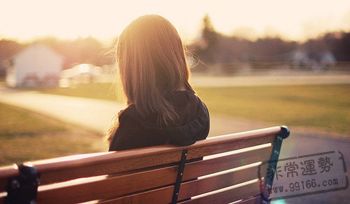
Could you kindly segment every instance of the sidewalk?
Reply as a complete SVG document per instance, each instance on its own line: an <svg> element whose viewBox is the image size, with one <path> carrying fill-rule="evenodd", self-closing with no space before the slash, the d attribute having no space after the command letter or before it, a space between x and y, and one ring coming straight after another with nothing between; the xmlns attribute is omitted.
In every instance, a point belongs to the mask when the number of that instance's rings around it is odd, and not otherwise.
<svg viewBox="0 0 350 204"><path fill-rule="evenodd" d="M119 112L123 107L122 105L115 102L100 100L74 97L43 94L37 92L1 91L0 98L0 102L20 107L43 114L47 115L65 122L75 124L103 134L108 127L114 114Z"/></svg>

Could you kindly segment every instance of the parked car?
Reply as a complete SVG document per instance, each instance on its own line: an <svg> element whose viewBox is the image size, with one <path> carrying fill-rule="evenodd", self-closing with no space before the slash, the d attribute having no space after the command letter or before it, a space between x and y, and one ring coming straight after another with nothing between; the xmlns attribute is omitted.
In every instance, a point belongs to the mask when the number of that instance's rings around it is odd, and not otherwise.
<svg viewBox="0 0 350 204"><path fill-rule="evenodd" d="M64 84L66 86L70 86L71 84L75 84L90 83L94 82L101 76L102 72L100 67L90 64L78 64L80 65L76 65L69 69L63 70L61 74L60 84Z"/></svg>

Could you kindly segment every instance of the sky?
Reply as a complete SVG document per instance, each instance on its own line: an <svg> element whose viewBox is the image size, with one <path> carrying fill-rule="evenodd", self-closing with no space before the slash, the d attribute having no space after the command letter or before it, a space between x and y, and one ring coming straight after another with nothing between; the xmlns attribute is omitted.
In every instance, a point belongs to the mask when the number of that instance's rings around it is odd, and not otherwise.
<svg viewBox="0 0 350 204"><path fill-rule="evenodd" d="M304 40L328 31L350 31L350 0L172 0L80 0L0 0L0 38L9 38L21 41L29 41L36 38L51 36L64 39L92 36L103 40L115 38L123 29L126 25L139 16L147 14L160 14L171 21L185 40L192 40L199 37L202 19L208 13L216 30L228 35L233 34L252 39L264 36L279 36L291 40Z"/></svg>

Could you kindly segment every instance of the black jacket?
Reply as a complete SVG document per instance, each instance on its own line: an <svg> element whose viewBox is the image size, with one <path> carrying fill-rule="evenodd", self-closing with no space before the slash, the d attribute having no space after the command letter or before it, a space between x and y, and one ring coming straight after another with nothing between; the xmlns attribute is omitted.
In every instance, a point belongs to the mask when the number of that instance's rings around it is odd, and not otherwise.
<svg viewBox="0 0 350 204"><path fill-rule="evenodd" d="M156 125L156 115L151 115L147 118L143 118L138 114L134 105L131 105L119 113L119 125L110 144L109 151L129 149L136 148L166 144L170 144L180 146L189 145L194 143L198 140L204 139L208 136L210 123L208 110L205 104L191 91L176 91L171 94L169 94L168 99L174 107L180 118L177 124L162 128Z"/></svg>

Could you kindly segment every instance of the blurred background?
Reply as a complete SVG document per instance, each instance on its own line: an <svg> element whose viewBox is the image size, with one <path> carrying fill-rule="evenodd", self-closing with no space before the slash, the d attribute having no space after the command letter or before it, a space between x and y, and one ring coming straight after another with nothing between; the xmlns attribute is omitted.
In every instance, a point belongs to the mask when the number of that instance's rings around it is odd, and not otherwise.
<svg viewBox="0 0 350 204"><path fill-rule="evenodd" d="M0 0L1 9L0 16L0 165L87 152L106 151L108 146L103 136L115 113L126 106L122 93L115 64L114 47L119 34L128 23L139 16L147 14L159 14L170 20L178 30L186 47L186 55L192 71L191 82L197 93L207 105L211 114L211 136L283 124L291 127L292 135L284 142L282 158L332 150L343 152L347 165L350 165L350 136L350 0L310 0L306 1L296 0L247 0L243 1L217 0L185 0L172 1L150 0L146 1L78 0L45 1L41 0L24 1L14 0ZM348 190L324 194L316 197L306 196L311 202L344 203L349 199ZM299 197L282 202L299 203Z"/></svg>

